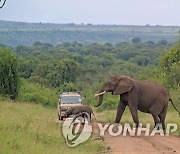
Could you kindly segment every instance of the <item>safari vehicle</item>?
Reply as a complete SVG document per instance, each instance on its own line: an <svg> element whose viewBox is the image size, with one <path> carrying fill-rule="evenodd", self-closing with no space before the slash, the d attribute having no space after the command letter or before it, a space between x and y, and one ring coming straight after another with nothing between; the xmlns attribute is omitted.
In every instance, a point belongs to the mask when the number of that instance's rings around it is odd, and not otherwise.
<svg viewBox="0 0 180 154"><path fill-rule="evenodd" d="M75 92L65 92L61 94L59 99L58 106L58 118L59 120L63 120L65 112L68 108L74 106L78 106L83 105L82 100L82 98L80 94Z"/></svg>

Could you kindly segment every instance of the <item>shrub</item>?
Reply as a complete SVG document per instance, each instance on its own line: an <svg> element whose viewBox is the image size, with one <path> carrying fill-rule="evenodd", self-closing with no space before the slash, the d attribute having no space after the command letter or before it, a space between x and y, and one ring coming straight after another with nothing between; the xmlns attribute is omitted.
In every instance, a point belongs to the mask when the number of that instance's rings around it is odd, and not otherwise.
<svg viewBox="0 0 180 154"><path fill-rule="evenodd" d="M24 80L22 80L21 83L20 87L19 100L22 101L29 102L33 102L37 104L39 104L55 107L57 103L58 98L58 94L56 90L47 88L42 86L38 84L36 84L30 83Z"/></svg>
<svg viewBox="0 0 180 154"><path fill-rule="evenodd" d="M168 50L162 55L161 60L160 66L162 69L162 71L164 76L167 81L167 83L166 83L168 87L175 87L175 88L179 86L180 84L180 40L176 45L172 47Z"/></svg>
<svg viewBox="0 0 180 154"><path fill-rule="evenodd" d="M17 58L12 52L10 49L0 49L0 94L8 96L12 99L16 99L18 95L19 89L19 63Z"/></svg>

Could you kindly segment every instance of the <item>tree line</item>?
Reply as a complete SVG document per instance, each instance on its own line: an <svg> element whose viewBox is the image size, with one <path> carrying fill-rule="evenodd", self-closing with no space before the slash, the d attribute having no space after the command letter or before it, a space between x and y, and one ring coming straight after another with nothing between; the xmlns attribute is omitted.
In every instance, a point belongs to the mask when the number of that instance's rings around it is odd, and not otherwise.
<svg viewBox="0 0 180 154"><path fill-rule="evenodd" d="M174 45L168 44L167 42L163 41L156 43L149 41L150 42L141 43L137 37L132 43L123 42L113 45L109 43L101 44L96 43L88 45L83 45L77 42L71 43L66 42L55 46L48 43L36 42L31 46L20 45L16 47L11 47L1 44L0 53L0 94L8 96L12 99L18 98L18 93L27 91L27 87L23 89L20 87L25 85L30 87L35 86L47 88L54 90L58 93L64 91L80 91L85 96L89 93L93 94L98 88L101 83L106 79L108 75L115 74L124 74L135 78L144 79L152 79L162 83L168 87L176 88L179 87L180 67L180 40Z"/></svg>

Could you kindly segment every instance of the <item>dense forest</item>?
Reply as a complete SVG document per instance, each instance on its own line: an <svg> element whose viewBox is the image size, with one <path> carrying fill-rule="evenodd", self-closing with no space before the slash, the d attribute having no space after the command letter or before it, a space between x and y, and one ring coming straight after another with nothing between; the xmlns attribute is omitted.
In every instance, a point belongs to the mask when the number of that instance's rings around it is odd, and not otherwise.
<svg viewBox="0 0 180 154"><path fill-rule="evenodd" d="M19 45L15 47L7 46L3 44L0 45L1 64L0 68L4 75L1 72L1 94L8 96L9 95L11 99L18 99L22 101L33 102L40 103L44 105L56 106L59 93L66 91L78 91L83 95L85 103L92 105L95 103L94 95L97 91L100 85L111 75L121 74L130 76L139 79L149 79L154 80L163 84L169 88L178 88L180 81L179 82L180 76L179 72L180 66L180 44L179 40L176 44L170 44L165 40L161 40L156 43L152 41L141 43L140 38L136 37L132 41L131 43L125 42L121 42L114 45L110 43L101 44L95 43L87 45L84 45L77 42L71 43L66 42L61 44L55 45L48 43L36 42L31 46ZM113 98L109 98L102 106L101 108L112 109L116 107L115 103L118 102ZM6 74L13 84L6 83ZM4 87L7 87L5 91L3 91ZM15 88L13 87L19 87L19 90ZM9 63L13 61L15 63ZM114 103L109 103L110 101Z"/></svg>
<svg viewBox="0 0 180 154"><path fill-rule="evenodd" d="M31 23L17 22L1 21L0 19L0 43L12 46L23 45L30 46L35 42L39 41L43 43L50 43L54 45L69 42L71 43L76 42L83 44L90 44L94 43L103 44L107 42L114 45L120 42L126 42L130 43L133 38L139 37L143 43L148 41L152 41L156 43L164 39L171 43L176 41L178 37L178 32L180 27L176 26L162 26L158 25L154 26L147 25L143 26L117 25L102 25L82 24L84 23L78 25L73 23L69 24L61 24L39 23Z"/></svg>

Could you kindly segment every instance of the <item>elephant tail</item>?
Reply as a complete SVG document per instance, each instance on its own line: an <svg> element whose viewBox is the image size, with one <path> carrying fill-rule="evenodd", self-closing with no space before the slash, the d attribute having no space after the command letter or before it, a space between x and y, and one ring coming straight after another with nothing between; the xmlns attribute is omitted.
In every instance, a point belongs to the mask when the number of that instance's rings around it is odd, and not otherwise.
<svg viewBox="0 0 180 154"><path fill-rule="evenodd" d="M171 100L172 105L177 112L179 113L179 118L180 116L180 112L175 106L172 100L173 99L169 99L170 102Z"/></svg>

